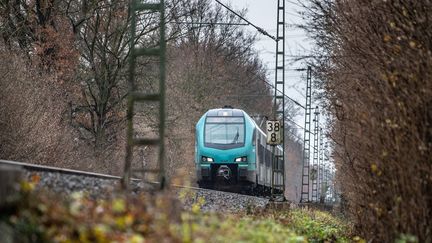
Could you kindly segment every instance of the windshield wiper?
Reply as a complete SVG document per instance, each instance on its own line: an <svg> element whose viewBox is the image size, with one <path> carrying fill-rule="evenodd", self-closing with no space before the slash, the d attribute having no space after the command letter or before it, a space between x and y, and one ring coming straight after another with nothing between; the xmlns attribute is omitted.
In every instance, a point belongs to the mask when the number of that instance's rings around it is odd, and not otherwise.
<svg viewBox="0 0 432 243"><path fill-rule="evenodd" d="M238 129L236 133L236 134L232 142L233 144L238 142L239 136L239 134Z"/></svg>

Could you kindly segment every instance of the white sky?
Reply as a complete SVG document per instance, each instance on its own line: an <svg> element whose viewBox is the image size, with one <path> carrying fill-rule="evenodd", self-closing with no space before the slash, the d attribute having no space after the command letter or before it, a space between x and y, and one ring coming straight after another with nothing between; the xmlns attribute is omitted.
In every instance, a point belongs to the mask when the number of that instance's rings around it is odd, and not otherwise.
<svg viewBox="0 0 432 243"><path fill-rule="evenodd" d="M305 93L306 79L305 81L306 72L293 71L289 69L302 68L306 68L306 64L302 61L293 63L291 55L308 55L312 48L312 41L308 40L306 34L303 30L293 27L292 25L304 23L298 12L304 9L295 4L295 0L292 1L285 1L285 16L287 25L285 29L286 44L285 49L286 60L285 81L286 90L285 91L286 95L298 101L300 104L305 105ZM225 4L230 4L234 10L240 10L246 8L248 11L246 17L249 21L265 30L271 35L276 36L277 6L277 0L219 0ZM266 36L260 34L257 36L259 40L255 46L263 62L268 67L268 77L269 81L274 82L275 57L274 53L276 48L275 41ZM303 126L304 121L303 110L299 110L302 112L294 119L298 124ZM258 33L252 26L244 26L253 33ZM303 137L303 130L298 130L298 134Z"/></svg>

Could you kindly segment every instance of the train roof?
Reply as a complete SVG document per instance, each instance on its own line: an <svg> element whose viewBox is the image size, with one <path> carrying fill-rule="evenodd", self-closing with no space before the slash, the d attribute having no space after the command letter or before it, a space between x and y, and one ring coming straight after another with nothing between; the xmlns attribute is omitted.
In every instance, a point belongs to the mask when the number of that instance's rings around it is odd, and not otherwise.
<svg viewBox="0 0 432 243"><path fill-rule="evenodd" d="M212 109L207 112L207 116L235 116L239 117L239 116L243 117L245 113L243 110L231 108L219 108L217 109Z"/></svg>

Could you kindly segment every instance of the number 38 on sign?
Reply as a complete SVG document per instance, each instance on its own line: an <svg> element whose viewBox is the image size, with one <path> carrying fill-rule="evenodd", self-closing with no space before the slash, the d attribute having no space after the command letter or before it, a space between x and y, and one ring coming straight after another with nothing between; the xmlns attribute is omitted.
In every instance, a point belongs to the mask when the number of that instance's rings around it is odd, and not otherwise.
<svg viewBox="0 0 432 243"><path fill-rule="evenodd" d="M274 145L278 145L282 143L282 130L283 128L280 121L274 120L268 120L266 124L267 136L267 144Z"/></svg>

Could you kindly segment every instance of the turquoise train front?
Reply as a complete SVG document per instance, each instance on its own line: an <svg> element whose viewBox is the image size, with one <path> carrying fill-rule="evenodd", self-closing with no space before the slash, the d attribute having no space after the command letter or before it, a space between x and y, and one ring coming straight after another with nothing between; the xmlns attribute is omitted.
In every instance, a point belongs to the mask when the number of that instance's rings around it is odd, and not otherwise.
<svg viewBox="0 0 432 243"><path fill-rule="evenodd" d="M205 113L200 119L196 125L196 134L195 157L198 185L210 184L218 180L234 184L244 183L249 184L256 182L256 158L255 143L256 125L250 116L240 109L224 108L220 109L212 109Z"/></svg>
<svg viewBox="0 0 432 243"><path fill-rule="evenodd" d="M268 191L274 185L283 185L283 177L282 173L283 167L277 168L272 168L272 161L279 166L278 160L284 155L281 146L271 146L266 143L267 137L251 117L247 113L242 110L228 107L218 109L212 109L206 112L199 120L196 125L195 160L198 184L202 187L212 187L215 183L222 182L226 185L236 185L245 186L253 190L259 190Z"/></svg>

